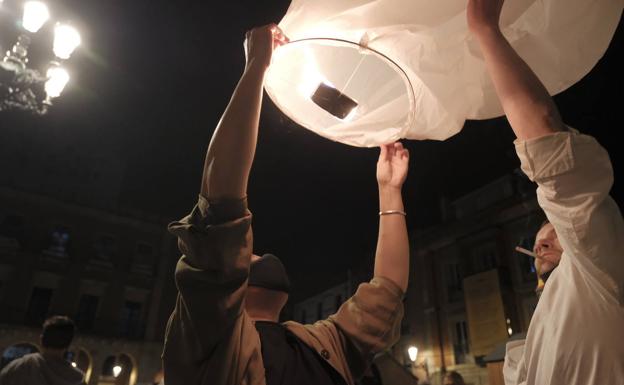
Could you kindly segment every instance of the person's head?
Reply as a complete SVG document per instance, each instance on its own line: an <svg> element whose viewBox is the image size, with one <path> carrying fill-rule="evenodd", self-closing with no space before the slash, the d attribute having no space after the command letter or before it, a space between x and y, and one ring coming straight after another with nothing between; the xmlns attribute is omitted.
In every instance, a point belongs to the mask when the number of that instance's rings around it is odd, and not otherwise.
<svg viewBox="0 0 624 385"><path fill-rule="evenodd" d="M75 331L75 324L71 319L65 316L54 316L49 318L44 322L40 338L42 347L47 350L58 351L65 351L70 345L73 339Z"/></svg>
<svg viewBox="0 0 624 385"><path fill-rule="evenodd" d="M463 378L458 372L454 371L450 371L445 374L444 377L443 381L443 385L465 385L464 379Z"/></svg>
<svg viewBox="0 0 624 385"><path fill-rule="evenodd" d="M290 287L289 278L283 265L279 259L271 254L266 254L261 257L253 254L250 268L248 284L246 295L245 309L249 315L253 320L278 321L280 312L288 300L288 295Z"/></svg>
<svg viewBox="0 0 624 385"><path fill-rule="evenodd" d="M535 266L538 279L538 284L536 290L538 297L544 289L544 285L548 278L555 268L559 265L563 251L554 227L549 221L544 221L537 232L533 250L537 256L535 260Z"/></svg>

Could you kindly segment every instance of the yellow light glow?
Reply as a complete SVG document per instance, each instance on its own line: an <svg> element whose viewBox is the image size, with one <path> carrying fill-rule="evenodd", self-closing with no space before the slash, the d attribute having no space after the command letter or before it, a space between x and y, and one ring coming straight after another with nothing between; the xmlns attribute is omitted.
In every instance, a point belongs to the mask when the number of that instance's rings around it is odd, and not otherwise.
<svg viewBox="0 0 624 385"><path fill-rule="evenodd" d="M69 80L69 75L66 70L60 67L51 67L47 72L48 79L45 84L45 91L49 98L54 98L59 97L61 93Z"/></svg>
<svg viewBox="0 0 624 385"><path fill-rule="evenodd" d="M411 361L414 362L416 361L418 353L418 348L414 346L410 346L408 349L408 354Z"/></svg>
<svg viewBox="0 0 624 385"><path fill-rule="evenodd" d="M302 76L297 90L306 98L310 99L317 89L320 84L324 84L333 88L335 88L320 72L314 56L309 48L306 47L304 52L305 60L305 66L302 72Z"/></svg>
<svg viewBox="0 0 624 385"><path fill-rule="evenodd" d="M74 27L67 25L57 24L55 28L55 35L53 45L53 50L56 56L61 59L68 59L76 48L81 44L81 38L79 33Z"/></svg>
<svg viewBox="0 0 624 385"><path fill-rule="evenodd" d="M36 33L43 25L49 18L49 12L47 7L44 3L36 1L29 1L24 4L23 23L23 27L28 31L32 33Z"/></svg>
<svg viewBox="0 0 624 385"><path fill-rule="evenodd" d="M344 119L341 120L346 121L348 121L347 122L352 120L356 114L358 109L358 106L355 106Z"/></svg>

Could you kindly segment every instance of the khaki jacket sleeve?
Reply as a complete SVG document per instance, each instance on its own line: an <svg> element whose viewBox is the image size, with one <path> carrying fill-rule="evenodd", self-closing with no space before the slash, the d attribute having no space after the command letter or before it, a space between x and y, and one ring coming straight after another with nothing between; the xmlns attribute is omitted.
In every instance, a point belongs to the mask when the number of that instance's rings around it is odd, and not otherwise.
<svg viewBox="0 0 624 385"><path fill-rule="evenodd" d="M564 258L569 258L610 295L615 297L620 304L624 304L624 224L618 206L608 194L613 183L613 172L608 153L594 138L571 130L526 141L516 141L515 145L523 170L529 178L538 184L537 195L538 201L555 229L564 250Z"/></svg>
<svg viewBox="0 0 624 385"><path fill-rule="evenodd" d="M183 255L176 266L175 281L179 292L175 308L169 320L166 333L163 360L165 380L168 385L209 383L213 384L240 383L240 367L245 368L245 363L239 361L248 359L252 351L242 352L249 345L259 345L257 334L251 332L253 328L243 309L244 298L247 282L252 247L251 216L244 201L219 202L210 204L202 196L190 215L169 225L170 232L178 237L178 244Z"/></svg>
<svg viewBox="0 0 624 385"><path fill-rule="evenodd" d="M362 359L370 364L374 355L386 349L398 341L400 334L400 327L404 312L402 300L404 293L394 282L383 277L375 277L370 282L361 284L354 295L341 306L335 315L330 317L330 321L334 321L339 331L348 337L348 342L354 346ZM361 366L349 364L353 370ZM350 347L344 346L345 352ZM355 373L356 378L361 373Z"/></svg>

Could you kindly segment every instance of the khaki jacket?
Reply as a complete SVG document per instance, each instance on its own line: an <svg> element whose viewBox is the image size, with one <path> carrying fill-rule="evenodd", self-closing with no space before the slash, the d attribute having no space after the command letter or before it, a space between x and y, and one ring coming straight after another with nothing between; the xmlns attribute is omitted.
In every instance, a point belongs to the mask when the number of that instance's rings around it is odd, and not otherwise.
<svg viewBox="0 0 624 385"><path fill-rule="evenodd" d="M210 204L201 195L198 204L188 216L170 225L170 231L178 237L179 248L183 254L176 267L175 278L179 293L175 307L167 326L163 358L166 385L266 385L259 335L244 308L245 295L252 249L251 215L246 206L246 201L214 202ZM375 277L368 283L361 284L354 296L347 300L333 316L309 326L287 321L286 327L332 365L350 385L362 374L376 353L385 349L398 340L403 310L401 289L389 279Z"/></svg>

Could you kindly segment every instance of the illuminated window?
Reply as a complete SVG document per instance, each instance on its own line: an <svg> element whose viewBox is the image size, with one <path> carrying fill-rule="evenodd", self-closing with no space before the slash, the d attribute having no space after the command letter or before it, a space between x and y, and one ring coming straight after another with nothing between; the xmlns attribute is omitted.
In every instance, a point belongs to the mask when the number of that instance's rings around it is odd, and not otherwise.
<svg viewBox="0 0 624 385"><path fill-rule="evenodd" d="M55 257L64 258L68 256L70 241L70 233L68 228L64 226L55 226L50 235L49 246L44 252L45 254L50 255Z"/></svg>
<svg viewBox="0 0 624 385"><path fill-rule="evenodd" d="M19 343L10 346L3 351L0 363L0 370L12 361L21 357L27 354L35 353L39 352L36 346L32 344L28 343Z"/></svg>

